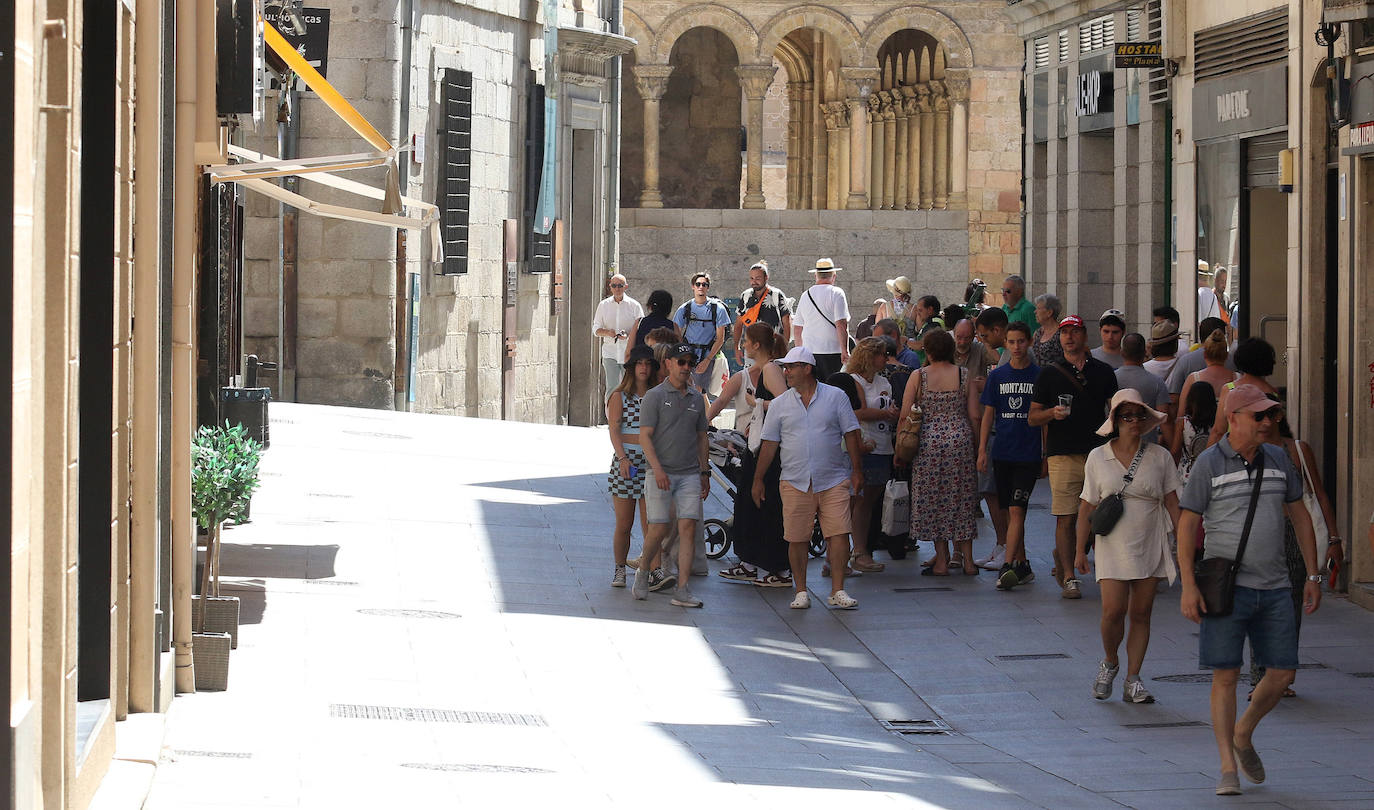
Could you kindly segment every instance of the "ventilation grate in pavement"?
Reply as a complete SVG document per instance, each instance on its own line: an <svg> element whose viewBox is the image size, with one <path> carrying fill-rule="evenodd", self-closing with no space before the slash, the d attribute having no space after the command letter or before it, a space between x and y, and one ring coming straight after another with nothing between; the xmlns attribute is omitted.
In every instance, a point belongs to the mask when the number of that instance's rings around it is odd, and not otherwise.
<svg viewBox="0 0 1374 810"><path fill-rule="evenodd" d="M1211 673L1188 673L1186 674L1170 675L1153 677L1152 680L1161 682L1176 683L1210 683L1212 679Z"/></svg>
<svg viewBox="0 0 1374 810"><path fill-rule="evenodd" d="M178 756L195 757L227 758L236 759L248 759L252 757L252 753L197 750L174 749L173 753Z"/></svg>
<svg viewBox="0 0 1374 810"><path fill-rule="evenodd" d="M462 618L460 614L442 611L418 609L360 609L356 612L364 615L384 617L407 618L452 619Z"/></svg>
<svg viewBox="0 0 1374 810"><path fill-rule="evenodd" d="M896 587L891 590L897 593L924 592L947 591L955 590L949 586L925 586L923 587Z"/></svg>
<svg viewBox="0 0 1374 810"><path fill-rule="evenodd" d="M1353 672L1349 673L1352 677L1364 679L1374 679L1374 672Z"/></svg>
<svg viewBox="0 0 1374 810"><path fill-rule="evenodd" d="M1326 664L1313 662L1315 663L1300 663L1297 669L1304 670L1321 670L1328 669Z"/></svg>
<svg viewBox="0 0 1374 810"><path fill-rule="evenodd" d="M947 735L951 733L951 728L943 721L936 719L925 719L923 720L895 720L881 721L882 726L886 729L902 735Z"/></svg>
<svg viewBox="0 0 1374 810"><path fill-rule="evenodd" d="M1041 654L1030 654L1000 655L995 657L1000 661L1024 661L1045 660L1070 659L1069 655L1061 653L1045 653Z"/></svg>
<svg viewBox="0 0 1374 810"><path fill-rule="evenodd" d="M407 707L396 707L362 704L330 704L330 717L344 719L362 719L474 724L540 727L546 726L544 718L538 715L497 712L469 711Z"/></svg>
<svg viewBox="0 0 1374 810"><path fill-rule="evenodd" d="M349 586L356 586L360 584L356 581L348 581L332 579L306 579L302 581L307 584L316 585Z"/></svg>
<svg viewBox="0 0 1374 810"><path fill-rule="evenodd" d="M1123 724L1123 728L1136 729L1186 728L1199 727L1206 727L1208 724L1202 721L1191 721L1156 722L1148 723L1141 723Z"/></svg>
<svg viewBox="0 0 1374 810"><path fill-rule="evenodd" d="M413 437L406 435L382 432L368 431L342 430L342 434L371 438L394 439L407 440Z"/></svg>
<svg viewBox="0 0 1374 810"><path fill-rule="evenodd" d="M353 497L346 494L334 493L306 492L305 497L327 498L336 499L343 499Z"/></svg>
<svg viewBox="0 0 1374 810"><path fill-rule="evenodd" d="M555 773L552 770L534 767L476 763L403 763L402 767L415 769L450 772L475 773L532 774L544 774Z"/></svg>

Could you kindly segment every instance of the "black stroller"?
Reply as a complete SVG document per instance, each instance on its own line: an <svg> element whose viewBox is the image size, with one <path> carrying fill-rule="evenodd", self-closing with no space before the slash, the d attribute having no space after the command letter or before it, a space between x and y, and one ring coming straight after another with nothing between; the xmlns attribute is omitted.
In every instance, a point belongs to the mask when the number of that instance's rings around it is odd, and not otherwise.
<svg viewBox="0 0 1374 810"><path fill-rule="evenodd" d="M739 431L710 427L708 431L708 454L712 468L713 492L723 492L728 499L733 513L734 498L739 497L739 490L749 483L739 481L743 455L749 452L747 438ZM733 516L725 519L711 518L703 522L706 555L711 559L719 559L728 553L733 544ZM826 551L825 540L817 520L809 545L809 553L814 558L823 557Z"/></svg>

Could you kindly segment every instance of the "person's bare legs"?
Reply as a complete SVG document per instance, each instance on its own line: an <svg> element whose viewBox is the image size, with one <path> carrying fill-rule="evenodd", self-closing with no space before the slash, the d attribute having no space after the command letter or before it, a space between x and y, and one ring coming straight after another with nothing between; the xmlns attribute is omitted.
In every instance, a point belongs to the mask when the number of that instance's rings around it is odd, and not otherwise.
<svg viewBox="0 0 1374 810"><path fill-rule="evenodd" d="M1232 737L1234 744L1244 748L1253 748L1252 736L1260 720L1276 706L1282 697L1283 692L1292 684L1296 671L1268 668L1259 684L1254 690L1248 707L1239 720L1234 720L1234 706L1235 700L1234 683L1231 693L1233 726Z"/></svg>
<svg viewBox="0 0 1374 810"><path fill-rule="evenodd" d="M842 535L826 537L828 561L830 565L831 594L843 589L848 560L850 555L850 544L848 535ZM798 544L805 550L806 544Z"/></svg>
<svg viewBox="0 0 1374 810"><path fill-rule="evenodd" d="M631 532L634 521L636 500L627 498L613 497L613 504L615 519L615 526L613 536L613 545L614 565L619 566L625 566L631 540Z"/></svg>
<svg viewBox="0 0 1374 810"><path fill-rule="evenodd" d="M1130 594L1130 582L1121 580L1104 579L1099 581L1101 600L1101 611L1100 630L1104 652L1104 658L1111 666L1119 666L1118 656L1121 643L1125 635L1125 624Z"/></svg>
<svg viewBox="0 0 1374 810"><path fill-rule="evenodd" d="M1149 645L1153 604L1157 593L1156 588L1158 578L1151 577L1129 582L1129 629L1126 640L1128 665L1127 670L1127 678L1138 678Z"/></svg>
<svg viewBox="0 0 1374 810"><path fill-rule="evenodd" d="M938 540L934 542L935 552L935 557L931 567L932 574L939 576L944 576L948 574L949 558L949 544L947 540Z"/></svg>
<svg viewBox="0 0 1374 810"><path fill-rule="evenodd" d="M678 576L677 589L685 588L692 569L694 549L696 542L696 518L682 518L677 520L678 536L677 558L678 570Z"/></svg>
<svg viewBox="0 0 1374 810"><path fill-rule="evenodd" d="M996 538L996 545L1005 547L1008 541L1008 533L1009 517L1007 509L1002 508L998 496L994 493L985 493L984 498ZM1010 557L1006 557L1006 561L1010 561Z"/></svg>
<svg viewBox="0 0 1374 810"><path fill-rule="evenodd" d="M1056 515L1056 526L1054 560L1056 571L1056 578L1061 588L1067 579L1074 578L1073 563L1076 556L1076 515Z"/></svg>
<svg viewBox="0 0 1374 810"><path fill-rule="evenodd" d="M1210 700L1210 713L1219 755L1221 772L1234 774L1237 770L1233 741L1236 729L1236 686L1239 675L1239 668L1222 670L1213 670Z"/></svg>
<svg viewBox="0 0 1374 810"><path fill-rule="evenodd" d="M1008 519L1006 533L1006 561L1011 562L1026 562L1026 556L1024 544L1024 535L1026 515L1026 510L1021 507L1012 506L1007 509Z"/></svg>
<svg viewBox="0 0 1374 810"><path fill-rule="evenodd" d="M873 563L872 553L868 546L868 539L871 527L871 518L873 507L883 492L883 487L875 486L864 486L859 497L851 499L851 516L853 556L861 562Z"/></svg>
<svg viewBox="0 0 1374 810"><path fill-rule="evenodd" d="M792 542L788 541L788 555L795 592L800 593L807 591L806 579L809 556L809 542Z"/></svg>

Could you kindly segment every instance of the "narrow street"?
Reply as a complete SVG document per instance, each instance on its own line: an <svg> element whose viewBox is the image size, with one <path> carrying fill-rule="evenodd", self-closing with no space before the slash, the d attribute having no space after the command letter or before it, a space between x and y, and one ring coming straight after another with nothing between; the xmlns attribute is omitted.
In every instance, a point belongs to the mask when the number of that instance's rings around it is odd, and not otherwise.
<svg viewBox="0 0 1374 810"><path fill-rule="evenodd" d="M1255 737L1270 778L1236 800L1215 798L1216 755L1208 720L1208 677L1197 669L1195 627L1178 614L1176 589L1159 597L1144 678L1158 703L1131 704L1093 700L1088 691L1100 656L1097 587L1086 580L1083 601L1062 601L1050 578L1047 486L1036 495L1028 533L1038 582L1007 594L994 590L994 576L921 578L914 557L850 583L858 611L789 610L790 591L761 589L711 576L692 583L705 609L672 608L666 591L636 603L628 590L611 589L610 507L605 474L611 452L604 430L275 403L263 480L249 524L225 531L225 590L242 597L242 626L226 692L182 696L172 704L162 760L147 807L157 810L256 808L644 807L1183 808L1231 805L1301 808L1374 806L1374 645L1374 615L1332 595L1304 625L1297 699L1283 700ZM920 734L895 734L882 721L915 721ZM993 541L985 521L979 553Z"/></svg>

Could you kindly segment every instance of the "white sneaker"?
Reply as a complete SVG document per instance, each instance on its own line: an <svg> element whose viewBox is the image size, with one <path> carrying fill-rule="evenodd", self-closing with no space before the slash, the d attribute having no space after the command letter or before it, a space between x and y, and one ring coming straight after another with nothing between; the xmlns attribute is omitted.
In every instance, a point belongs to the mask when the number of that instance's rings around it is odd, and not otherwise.
<svg viewBox="0 0 1374 810"><path fill-rule="evenodd" d="M832 608L839 609L856 609L858 606L858 601L850 596L842 589L830 595L828 603Z"/></svg>
<svg viewBox="0 0 1374 810"><path fill-rule="evenodd" d="M990 556L983 560L976 561L976 565L983 569L996 571L1000 570L1005 561L1005 545L997 545Z"/></svg>
<svg viewBox="0 0 1374 810"><path fill-rule="evenodd" d="M809 609L811 605L808 591L801 591L796 593L790 604L790 609Z"/></svg>

